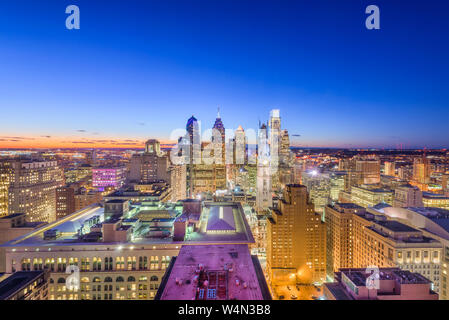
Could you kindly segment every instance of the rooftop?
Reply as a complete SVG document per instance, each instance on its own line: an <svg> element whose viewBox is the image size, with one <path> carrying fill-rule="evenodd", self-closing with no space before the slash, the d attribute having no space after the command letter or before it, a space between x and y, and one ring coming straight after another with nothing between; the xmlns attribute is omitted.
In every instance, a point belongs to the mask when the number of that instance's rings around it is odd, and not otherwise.
<svg viewBox="0 0 449 320"><path fill-rule="evenodd" d="M43 274L43 271L18 271L13 274L1 282L0 283L0 300L5 300L7 299L29 284L33 282L37 278Z"/></svg>
<svg viewBox="0 0 449 320"><path fill-rule="evenodd" d="M173 241L170 227L168 236L160 237L150 237L150 229L144 225L153 222L155 218L160 221L175 221L170 219L162 220L160 214L161 210L148 210L148 206L144 204L134 206L127 215L122 218L126 222L141 222L143 226L136 225L130 244L180 244L184 243L192 244L245 243L254 243L254 239L245 217L244 211L239 203L231 202L205 202L200 216L198 229L187 233L184 241ZM100 239L90 242L83 241L79 233L80 229L86 235L93 226L104 222L104 207L94 204L54 222L47 224L2 245L4 247L17 247L38 246L47 247L56 246L91 245L106 244ZM58 230L60 235L55 238L45 238L44 233L50 230ZM180 212L164 210L180 216ZM143 211L144 215L143 220L137 219ZM154 213L154 217L150 220L148 216ZM216 232L207 232L211 230Z"/></svg>
<svg viewBox="0 0 449 320"><path fill-rule="evenodd" d="M270 299L269 292L267 286L260 268L258 268L250 254L248 246L244 244L229 245L197 245L193 246L187 245L183 246L173 264L166 274L165 279L161 285L156 297L157 300L261 300Z"/></svg>

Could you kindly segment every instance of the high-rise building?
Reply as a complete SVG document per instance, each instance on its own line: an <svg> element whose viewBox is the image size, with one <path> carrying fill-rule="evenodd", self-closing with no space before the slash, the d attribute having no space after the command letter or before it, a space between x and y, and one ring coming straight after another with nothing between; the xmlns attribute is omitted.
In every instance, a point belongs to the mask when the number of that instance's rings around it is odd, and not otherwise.
<svg viewBox="0 0 449 320"><path fill-rule="evenodd" d="M160 144L158 140L150 139L145 143L145 152L142 154L134 154L131 159L130 162L129 181L133 183L150 183L162 180L166 182L169 182L168 163L169 165L168 156L163 154L160 149Z"/></svg>
<svg viewBox="0 0 449 320"><path fill-rule="evenodd" d="M267 227L267 269L269 278L272 284L295 283L311 284L316 282L320 283L325 281L326 255L326 232L325 225L319 214L315 213L313 204L309 200L306 187L302 185L292 184L284 188L283 198L279 203L279 208L273 208L271 216L268 220Z"/></svg>
<svg viewBox="0 0 449 320"><path fill-rule="evenodd" d="M425 184L429 183L430 179L430 164L428 159L425 154L424 154L422 158L416 158L414 159L413 168L413 180L421 184Z"/></svg>
<svg viewBox="0 0 449 320"><path fill-rule="evenodd" d="M354 244L355 238L354 231L353 214L358 213L360 214L365 212L365 208L364 208L352 203L336 203L334 206L329 205L325 207L325 217L327 234L326 235L326 270L328 278L333 278L335 272L342 268L350 268L354 266L353 258L354 256Z"/></svg>
<svg viewBox="0 0 449 320"><path fill-rule="evenodd" d="M360 179L361 179L360 184L376 184L380 183L380 160L373 158L361 158L356 160L356 172L359 172L361 176Z"/></svg>
<svg viewBox="0 0 449 320"><path fill-rule="evenodd" d="M68 186L64 186L56 188L56 219L59 219L75 212L75 188Z"/></svg>
<svg viewBox="0 0 449 320"><path fill-rule="evenodd" d="M388 176L395 176L395 162L390 162L386 161L384 164L384 174Z"/></svg>
<svg viewBox="0 0 449 320"><path fill-rule="evenodd" d="M307 187L308 192L310 201L314 204L316 212L322 215L324 212L324 207L329 203L330 195L330 181L329 174L320 173L315 170L311 171L307 171L302 173L302 184Z"/></svg>
<svg viewBox="0 0 449 320"><path fill-rule="evenodd" d="M169 170L170 174L170 183L172 190L172 201L176 201L186 199L187 197L186 187L187 185L186 179L187 175L187 165L184 164L180 165L174 165L170 166Z"/></svg>
<svg viewBox="0 0 449 320"><path fill-rule="evenodd" d="M226 143L225 128L221 119L220 113L218 109L217 117L213 126L212 130L218 133L212 135L212 140L211 142L213 146L215 160L213 165L214 169L214 182L215 190L225 190L227 185L226 180ZM215 155L215 151L221 153L221 158L219 155Z"/></svg>
<svg viewBox="0 0 449 320"><path fill-rule="evenodd" d="M334 202L337 202L339 198L340 191L344 191L345 181L345 177L346 173L344 172L338 171L334 171L329 174L330 180L330 200Z"/></svg>
<svg viewBox="0 0 449 320"><path fill-rule="evenodd" d="M56 189L64 184L64 179L63 170L59 168L57 161L39 161L17 160L0 161L0 208L3 216L15 213L26 213L28 221L32 222L39 221L53 221L56 216Z"/></svg>
<svg viewBox="0 0 449 320"><path fill-rule="evenodd" d="M259 144L257 167L257 187L256 202L257 200L256 209L259 211L264 211L268 209L272 206L272 187L271 182L272 174L271 176L270 157L270 150L268 144L268 138L265 124L262 125L259 131Z"/></svg>
<svg viewBox="0 0 449 320"><path fill-rule="evenodd" d="M394 207L423 207L423 194L421 190L417 187L409 185L405 185L395 189L394 200Z"/></svg>

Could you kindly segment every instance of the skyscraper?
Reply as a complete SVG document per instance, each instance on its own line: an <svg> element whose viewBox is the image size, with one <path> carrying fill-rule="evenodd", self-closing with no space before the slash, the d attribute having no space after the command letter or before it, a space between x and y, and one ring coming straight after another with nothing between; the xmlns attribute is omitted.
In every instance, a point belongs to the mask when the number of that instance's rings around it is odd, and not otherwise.
<svg viewBox="0 0 449 320"><path fill-rule="evenodd" d="M55 220L56 214L56 189L64 184L64 179L63 170L59 168L57 161L41 161L19 160L7 160L0 162L0 200L1 202L0 207L3 216L8 214L17 213L26 213L28 221L32 222L39 221L44 221L49 222Z"/></svg>
<svg viewBox="0 0 449 320"><path fill-rule="evenodd" d="M384 164L384 174L388 176L395 176L395 164L394 162L390 162L386 161Z"/></svg>
<svg viewBox="0 0 449 320"><path fill-rule="evenodd" d="M421 184L425 184L429 183L430 179L430 166L429 161L425 154L420 158L416 158L414 159L413 168L413 180Z"/></svg>
<svg viewBox="0 0 449 320"><path fill-rule="evenodd" d="M213 165L214 169L215 190L222 190L226 189L226 143L225 128L221 119L220 113L218 108L217 117L214 124L212 129L216 131L216 134L212 133L212 141L214 152L215 160ZM215 151L220 153L221 150L221 155L215 155Z"/></svg>
<svg viewBox="0 0 449 320"><path fill-rule="evenodd" d="M278 209L272 209L272 216L268 219L267 228L267 269L272 284L292 283L293 284L297 283L308 284L325 281L326 253L325 247L326 239L326 232L325 225L321 220L321 216L315 213L313 204L309 201L306 186L295 184L285 186L283 198L280 202Z"/></svg>
<svg viewBox="0 0 449 320"><path fill-rule="evenodd" d="M268 144L268 138L267 134L266 125L263 123L259 131L259 136L257 166L257 183L256 206L257 210L261 212L266 210L272 206L272 194L271 177L270 156L270 152Z"/></svg>

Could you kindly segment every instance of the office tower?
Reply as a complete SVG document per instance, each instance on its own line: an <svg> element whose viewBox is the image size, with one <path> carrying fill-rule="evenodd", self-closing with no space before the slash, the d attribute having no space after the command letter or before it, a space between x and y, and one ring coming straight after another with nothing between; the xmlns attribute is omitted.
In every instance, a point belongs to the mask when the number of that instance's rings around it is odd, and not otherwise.
<svg viewBox="0 0 449 320"><path fill-rule="evenodd" d="M56 214L56 189L64 184L64 178L62 169L60 169L56 161L40 161L18 160L8 160L0 162L1 187L0 188L0 200L3 204L1 206L4 215L15 213L26 213L28 221L32 222L39 221L54 221ZM7 207L5 204L7 198Z"/></svg>
<svg viewBox="0 0 449 320"><path fill-rule="evenodd" d="M212 129L213 131L212 138L211 142L213 146L215 160L213 165L214 171L214 185L215 189L210 191L222 190L226 189L227 184L226 181L226 142L225 129L218 109L217 117L214 124ZM219 154L215 154L216 151ZM221 156L218 155L221 153Z"/></svg>
<svg viewBox="0 0 449 320"><path fill-rule="evenodd" d="M233 164L237 165L238 167L246 164L246 138L244 129L240 126L236 129L235 134L234 143L235 141L234 150L234 160Z"/></svg>
<svg viewBox="0 0 449 320"><path fill-rule="evenodd" d="M142 154L134 154L130 161L129 181L132 183L150 183L162 180L166 182L169 182L168 165L169 163L167 155L162 154L160 148L160 144L158 140L150 139L145 144L145 152Z"/></svg>
<svg viewBox="0 0 449 320"><path fill-rule="evenodd" d="M93 178L92 179L92 186L101 190L107 187L111 187L115 189L121 188L125 182L125 167L114 167L103 167L93 168L92 171Z"/></svg>
<svg viewBox="0 0 449 320"><path fill-rule="evenodd" d="M353 258L354 254L354 245L355 237L354 233L353 214L356 213L364 213L365 209L364 208L352 203L337 203L333 206L329 205L325 207L325 217L327 234L326 235L326 269L327 277L333 278L335 272L342 268L350 268L354 266Z"/></svg>
<svg viewBox="0 0 449 320"><path fill-rule="evenodd" d="M340 192L345 190L344 189L345 177L346 173L337 171L338 172L332 172L329 174L330 180L330 200L334 202L338 202Z"/></svg>
<svg viewBox="0 0 449 320"><path fill-rule="evenodd" d="M315 213L313 204L309 200L306 187L302 185L292 184L284 188L283 198L279 203L279 208L271 210L271 216L268 220L267 227L267 265L268 275L272 285L287 283L296 283L309 284L317 282L321 283L325 281L326 255L326 232L325 225L321 220L321 216Z"/></svg>
<svg viewBox="0 0 449 320"><path fill-rule="evenodd" d="M398 169L398 176L401 180L405 181L409 181L412 180L413 176L413 167L411 166L403 166Z"/></svg>
<svg viewBox="0 0 449 320"><path fill-rule="evenodd" d="M156 295L155 300L210 300L214 301L225 300L271 300L271 296L257 257L250 255L248 245L242 244L226 244L222 245L188 245L182 247L171 268L167 271Z"/></svg>
<svg viewBox="0 0 449 320"><path fill-rule="evenodd" d="M271 175L271 184L272 190L277 190L281 187L280 184L280 174L279 170L280 158L280 143L281 125L280 110L276 109L270 110L270 118L268 124L268 141L270 153Z"/></svg>
<svg viewBox="0 0 449 320"><path fill-rule="evenodd" d="M288 131L283 129L280 134L279 162L279 166L278 171L280 188L288 184L292 184L294 180L294 176L293 167L291 161L290 141Z"/></svg>
<svg viewBox="0 0 449 320"><path fill-rule="evenodd" d="M336 282L324 284L324 294L325 300L438 300L438 294L432 290L430 281L424 276L420 274L395 268L381 268L376 271L379 288L372 288L367 286L367 281L371 274L364 268L344 268L335 273Z"/></svg>
<svg viewBox="0 0 449 320"><path fill-rule="evenodd" d="M201 148L200 131L199 124L196 118L192 115L188 120L186 126L187 136L181 142L187 146L186 151L188 155L185 162L187 166L186 188L186 192L188 197L194 197L194 192L195 164L201 164Z"/></svg>
<svg viewBox="0 0 449 320"><path fill-rule="evenodd" d="M170 175L170 183L172 190L172 201L182 200L187 198L186 185L187 187L186 177L187 179L187 165L183 164L184 165L171 165L169 169Z"/></svg>
<svg viewBox="0 0 449 320"><path fill-rule="evenodd" d="M395 162L387 162L387 160L384 164L384 174L388 176L395 176Z"/></svg>
<svg viewBox="0 0 449 320"><path fill-rule="evenodd" d="M65 186L56 188L56 219L59 219L75 212L75 188L68 186Z"/></svg>
<svg viewBox="0 0 449 320"><path fill-rule="evenodd" d="M394 200L394 207L423 207L423 194L421 190L417 187L409 185L405 185L395 189Z"/></svg>
<svg viewBox="0 0 449 320"><path fill-rule="evenodd" d="M360 157L356 159L356 163L355 168L356 172L360 173L360 184L376 184L380 183L380 160L376 158L366 158Z"/></svg>
<svg viewBox="0 0 449 320"><path fill-rule="evenodd" d="M303 172L302 177L302 183L307 189L309 196L310 201L314 204L315 212L323 215L324 211L324 207L329 203L330 193L330 181L329 174L318 173L316 170L311 171Z"/></svg>
<svg viewBox="0 0 449 320"><path fill-rule="evenodd" d="M256 200L257 202L256 207L259 212L264 211L268 209L272 206L272 193L271 178L272 178L270 166L270 152L268 144L268 139L266 129L266 125L263 123L259 131L258 155L257 168L257 189Z"/></svg>
<svg viewBox="0 0 449 320"><path fill-rule="evenodd" d="M430 182L430 164L428 159L425 154L420 158L416 158L414 159L413 168L413 180L421 184L426 184Z"/></svg>
<svg viewBox="0 0 449 320"><path fill-rule="evenodd" d="M290 165L290 153L291 155L290 148L290 140L288 130L284 130L281 131L280 138L280 152L279 150L280 156L280 163L286 165Z"/></svg>

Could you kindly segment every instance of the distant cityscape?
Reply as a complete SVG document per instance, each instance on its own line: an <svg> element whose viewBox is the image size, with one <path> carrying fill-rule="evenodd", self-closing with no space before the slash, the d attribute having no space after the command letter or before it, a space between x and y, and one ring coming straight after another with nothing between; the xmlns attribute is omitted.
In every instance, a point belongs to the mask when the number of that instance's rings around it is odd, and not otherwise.
<svg viewBox="0 0 449 320"><path fill-rule="evenodd" d="M218 113L213 129L216 134L195 149L194 142L200 134L195 116L186 119L186 129L176 145L162 146L157 139L148 139L144 149L69 149L1 150L0 159L0 300L287 300L448 299L449 223L449 150L302 149L290 147L289 131L282 126L281 110L273 109L266 122L261 122L257 135L257 146L250 146L244 129L240 125L231 138L226 138L225 121ZM173 163L174 156L187 160L180 164ZM206 164L206 153L214 160Z"/></svg>

